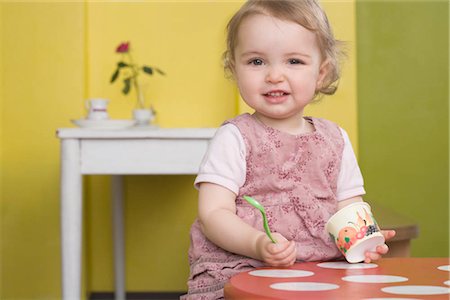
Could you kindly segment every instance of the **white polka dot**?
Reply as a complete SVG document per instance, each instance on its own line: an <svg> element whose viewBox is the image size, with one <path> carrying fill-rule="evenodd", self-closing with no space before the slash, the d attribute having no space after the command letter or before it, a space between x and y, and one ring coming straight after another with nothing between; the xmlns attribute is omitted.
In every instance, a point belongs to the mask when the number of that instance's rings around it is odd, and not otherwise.
<svg viewBox="0 0 450 300"><path fill-rule="evenodd" d="M445 280L444 284L449 285L450 285L450 280L446 281Z"/></svg>
<svg viewBox="0 0 450 300"><path fill-rule="evenodd" d="M444 266L439 266L438 269L444 271L450 271L450 265L442 265Z"/></svg>
<svg viewBox="0 0 450 300"><path fill-rule="evenodd" d="M354 275L352 276L347 276L342 278L342 280L351 282L362 283L386 283L403 282L408 280L408 278L403 277L399 276L385 275Z"/></svg>
<svg viewBox="0 0 450 300"><path fill-rule="evenodd" d="M320 263L316 265L323 268L340 269L364 269L375 268L379 266L377 264L369 263L362 263L352 264L345 262L323 262L325 263Z"/></svg>
<svg viewBox="0 0 450 300"><path fill-rule="evenodd" d="M395 294L416 295L434 295L449 294L450 292L450 288L437 286L415 285L405 285L403 286L394 286L386 287L381 289L383 292Z"/></svg>
<svg viewBox="0 0 450 300"><path fill-rule="evenodd" d="M277 283L270 285L271 288L279 290L292 291L322 291L338 289L339 287L338 285L326 283L308 282L285 282L281 283Z"/></svg>
<svg viewBox="0 0 450 300"><path fill-rule="evenodd" d="M309 271L297 270L274 269L262 269L260 270L255 270L248 273L251 275L261 277L285 278L300 277L305 277L314 275L314 273Z"/></svg>

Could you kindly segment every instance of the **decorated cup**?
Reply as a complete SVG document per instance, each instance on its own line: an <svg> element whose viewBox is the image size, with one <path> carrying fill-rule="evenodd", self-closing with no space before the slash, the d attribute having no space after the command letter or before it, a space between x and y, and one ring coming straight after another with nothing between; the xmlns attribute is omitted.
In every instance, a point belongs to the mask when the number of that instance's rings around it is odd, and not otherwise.
<svg viewBox="0 0 450 300"><path fill-rule="evenodd" d="M326 229L338 248L345 257L348 262L353 263L362 262L365 258L366 251L375 252L376 246L384 244L385 240L373 215L370 206L365 202L357 202L346 206L338 211L330 218L326 224Z"/></svg>

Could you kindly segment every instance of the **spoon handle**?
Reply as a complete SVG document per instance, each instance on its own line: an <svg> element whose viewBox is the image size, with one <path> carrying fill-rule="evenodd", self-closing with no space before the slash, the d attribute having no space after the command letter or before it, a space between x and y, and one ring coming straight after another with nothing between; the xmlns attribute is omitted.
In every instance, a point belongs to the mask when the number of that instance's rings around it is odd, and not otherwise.
<svg viewBox="0 0 450 300"><path fill-rule="evenodd" d="M263 219L263 226L267 235L273 243L277 243L276 242L272 236L270 230L267 219L264 207L256 200L254 198L247 196L243 196L244 199L251 205L256 208L261 212Z"/></svg>
<svg viewBox="0 0 450 300"><path fill-rule="evenodd" d="M276 242L272 236L271 233L267 220L265 213L262 213L263 219L263 225L266 233L270 239L273 243L277 243Z"/></svg>

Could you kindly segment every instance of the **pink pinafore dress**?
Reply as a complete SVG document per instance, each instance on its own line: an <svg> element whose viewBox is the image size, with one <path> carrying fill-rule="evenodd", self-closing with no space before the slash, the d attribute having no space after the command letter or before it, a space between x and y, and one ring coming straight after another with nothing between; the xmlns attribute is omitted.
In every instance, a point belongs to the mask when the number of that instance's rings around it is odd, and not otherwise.
<svg viewBox="0 0 450 300"><path fill-rule="evenodd" d="M341 256L325 229L325 223L337 210L336 191L344 144L341 132L337 125L327 120L315 118L306 118L315 128L314 132L300 135L291 135L264 125L251 115L244 114L225 122L235 124L242 135L246 148L246 181L239 191L236 201L237 215L250 225L263 231L262 214L246 202L241 196L246 195L254 197L266 208L269 226L273 232L278 232L288 239L296 241L298 250L297 261L329 260ZM189 251L190 275L188 282L189 292L181 299L222 299L224 284L235 274L258 267L264 266L264 262L225 251L208 240L201 231L197 219L191 227L191 243Z"/></svg>

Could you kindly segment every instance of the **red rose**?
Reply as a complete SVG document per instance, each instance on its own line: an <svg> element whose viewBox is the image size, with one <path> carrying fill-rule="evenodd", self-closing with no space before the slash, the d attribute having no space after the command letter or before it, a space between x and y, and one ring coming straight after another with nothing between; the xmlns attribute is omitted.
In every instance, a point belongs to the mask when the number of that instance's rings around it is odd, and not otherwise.
<svg viewBox="0 0 450 300"><path fill-rule="evenodd" d="M129 51L129 42L125 42L127 43L122 43L117 47L116 52L119 53L125 53Z"/></svg>

